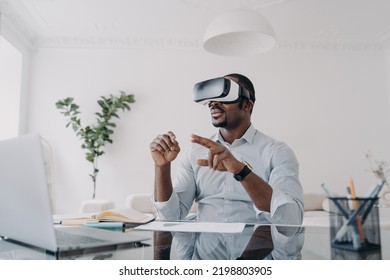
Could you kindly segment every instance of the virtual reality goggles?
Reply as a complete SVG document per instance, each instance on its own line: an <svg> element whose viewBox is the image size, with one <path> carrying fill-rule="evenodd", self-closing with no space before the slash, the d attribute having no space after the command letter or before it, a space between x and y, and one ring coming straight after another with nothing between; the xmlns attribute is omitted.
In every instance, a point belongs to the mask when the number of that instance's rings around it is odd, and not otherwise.
<svg viewBox="0 0 390 280"><path fill-rule="evenodd" d="M244 97L250 100L255 101L251 97L250 92L233 81L224 77L220 77L200 82L194 85L193 98L194 101L203 105L207 105L212 101L227 103L233 103L237 102L240 97Z"/></svg>

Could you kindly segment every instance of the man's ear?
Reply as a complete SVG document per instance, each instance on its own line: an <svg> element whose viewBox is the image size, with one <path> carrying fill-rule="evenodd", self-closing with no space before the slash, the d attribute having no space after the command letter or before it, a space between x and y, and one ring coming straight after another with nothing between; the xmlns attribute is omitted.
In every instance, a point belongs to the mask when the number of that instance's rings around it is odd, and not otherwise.
<svg viewBox="0 0 390 280"><path fill-rule="evenodd" d="M250 99L245 99L244 108L245 110L249 112L253 109L254 105L253 101L249 100Z"/></svg>

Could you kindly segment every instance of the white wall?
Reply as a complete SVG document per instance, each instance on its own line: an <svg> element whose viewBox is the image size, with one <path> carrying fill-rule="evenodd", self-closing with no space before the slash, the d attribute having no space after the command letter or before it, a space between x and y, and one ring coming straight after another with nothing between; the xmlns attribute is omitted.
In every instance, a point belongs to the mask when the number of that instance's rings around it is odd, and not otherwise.
<svg viewBox="0 0 390 280"><path fill-rule="evenodd" d="M19 122L20 102L22 68L23 54L17 49L5 38L0 35L0 98L2 102L0 104L0 140L15 137L19 134Z"/></svg>
<svg viewBox="0 0 390 280"><path fill-rule="evenodd" d="M365 170L369 167L365 154L368 149L379 159L390 160L389 137L389 98L384 53L380 51L305 50L276 49L263 55L243 58L228 58L211 55L201 50L114 50L42 49L33 54L31 73L31 90L28 102L28 131L38 131L51 142L54 154L57 206L58 213L77 211L81 201L92 198L92 184L88 175L92 167L85 159L78 139L70 128L65 128L65 119L55 107L54 103L61 98L73 96L81 107L83 122L88 124L94 120L93 114L98 108L96 101L99 96L124 90L134 93L137 99L131 111L121 115L114 136L114 144L107 146L106 153L100 160L97 197L114 200L117 206L123 206L127 194L142 192L151 192L153 188L153 163L149 154L149 144L156 135L171 130L176 133L183 149L188 146L191 132L209 137L215 130L211 125L208 109L190 101L194 82L234 72L243 73L253 80L257 91L257 100L253 115L253 123L260 130L280 140L287 142L294 150L301 164L301 181L306 192L322 192L319 185L324 181L335 191L343 194L351 175L354 179L358 194L364 195L369 187L375 183L374 176Z"/></svg>
<svg viewBox="0 0 390 280"><path fill-rule="evenodd" d="M1 28L2 36L10 43L16 48L22 57L21 60L22 66L21 73L18 73L18 79L21 79L21 83L18 82L18 86L15 87L15 92L20 95L16 98L19 102L15 109L20 109L20 114L16 117L17 121L16 123L17 127L17 134L23 133L27 131L26 125L26 121L28 117L26 113L28 108L26 103L28 96L29 89L30 65L30 55L32 50L32 46L30 41L26 39L27 38L5 18L3 16L1 24ZM2 58L0 61L4 62Z"/></svg>

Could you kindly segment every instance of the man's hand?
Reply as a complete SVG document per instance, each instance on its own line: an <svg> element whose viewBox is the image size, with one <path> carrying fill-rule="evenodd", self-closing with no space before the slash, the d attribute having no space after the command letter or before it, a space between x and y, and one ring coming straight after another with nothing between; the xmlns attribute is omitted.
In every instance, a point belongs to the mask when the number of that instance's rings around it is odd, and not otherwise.
<svg viewBox="0 0 390 280"><path fill-rule="evenodd" d="M179 143L176 141L176 137L173 132L169 131L167 134L163 134L156 137L150 145L150 150L154 161L157 166L163 166L175 160L177 156L180 151Z"/></svg>
<svg viewBox="0 0 390 280"><path fill-rule="evenodd" d="M196 135L192 135L192 142L203 146L209 150L209 154L208 159L198 159L197 164L201 166L207 166L215 170L222 171L228 171L234 174L238 173L244 168L244 164L235 158L232 154L227 148L220 144L209 139Z"/></svg>

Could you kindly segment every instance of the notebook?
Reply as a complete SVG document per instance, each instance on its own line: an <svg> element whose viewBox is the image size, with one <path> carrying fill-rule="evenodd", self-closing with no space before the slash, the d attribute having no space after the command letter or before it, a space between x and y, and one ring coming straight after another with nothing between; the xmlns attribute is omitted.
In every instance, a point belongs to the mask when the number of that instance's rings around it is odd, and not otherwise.
<svg viewBox="0 0 390 280"><path fill-rule="evenodd" d="M45 171L43 152L40 135L37 133L33 133L14 138L0 141L0 236L6 237L6 239L44 249L55 254L94 248L104 247L112 245L134 244L149 239L147 235L131 232L126 233L87 227L64 227L58 228L54 226L48 187ZM68 244L61 243L57 236L59 234L67 236L71 235L72 239Z"/></svg>

